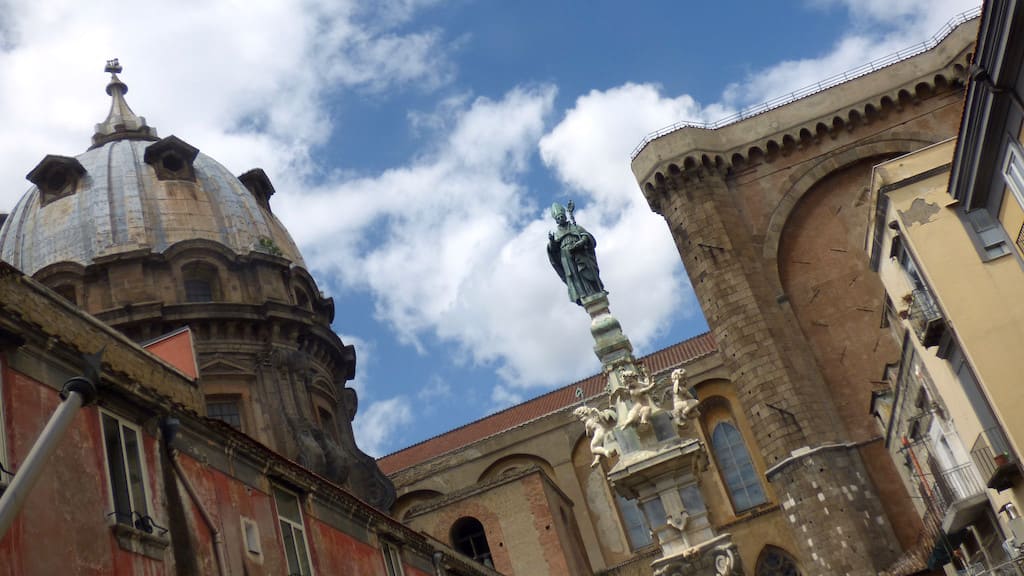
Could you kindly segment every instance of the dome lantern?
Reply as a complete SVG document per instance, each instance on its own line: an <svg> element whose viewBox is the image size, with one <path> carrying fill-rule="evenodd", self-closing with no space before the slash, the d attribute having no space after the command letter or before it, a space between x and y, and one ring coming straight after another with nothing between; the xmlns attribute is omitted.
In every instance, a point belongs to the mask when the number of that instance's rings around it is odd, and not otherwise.
<svg viewBox="0 0 1024 576"><path fill-rule="evenodd" d="M106 88L106 92L112 99L110 110L105 121L96 125L91 148L95 148L111 141L124 139L158 140L156 129L147 125L144 117L137 116L128 105L124 97L128 90L127 85L120 80L117 75L123 69L117 58L107 61L105 72L111 73L111 78Z"/></svg>

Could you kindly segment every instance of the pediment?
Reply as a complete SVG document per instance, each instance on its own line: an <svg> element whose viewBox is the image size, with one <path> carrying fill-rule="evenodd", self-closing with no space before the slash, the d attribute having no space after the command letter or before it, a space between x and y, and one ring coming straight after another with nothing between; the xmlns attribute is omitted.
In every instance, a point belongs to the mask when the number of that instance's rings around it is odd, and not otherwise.
<svg viewBox="0 0 1024 576"><path fill-rule="evenodd" d="M250 376L255 373L251 368L220 358L215 358L199 366L200 374L204 376L217 375L239 375Z"/></svg>

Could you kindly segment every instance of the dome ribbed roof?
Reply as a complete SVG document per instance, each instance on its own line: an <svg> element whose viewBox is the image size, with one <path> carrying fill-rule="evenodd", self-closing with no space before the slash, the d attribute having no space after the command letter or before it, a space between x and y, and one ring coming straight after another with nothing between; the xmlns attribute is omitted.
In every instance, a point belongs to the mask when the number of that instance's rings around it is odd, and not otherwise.
<svg viewBox="0 0 1024 576"><path fill-rule="evenodd" d="M98 126L92 149L74 158L48 156L27 176L35 185L21 199L0 229L0 258L31 275L54 263L71 262L87 266L99 258L148 250L158 254L180 241L201 239L218 242L241 256L253 251L279 255L302 267L306 267L290 235L269 209L268 199L274 190L260 170L242 175L243 179L259 173L245 182L260 185L254 192L219 163L173 136L156 142L156 132L132 112L122 98L128 88L115 76L121 67L114 61L107 66L113 77L108 88L113 103L107 120ZM169 151L176 152L171 169L184 173L168 176L155 152Z"/></svg>

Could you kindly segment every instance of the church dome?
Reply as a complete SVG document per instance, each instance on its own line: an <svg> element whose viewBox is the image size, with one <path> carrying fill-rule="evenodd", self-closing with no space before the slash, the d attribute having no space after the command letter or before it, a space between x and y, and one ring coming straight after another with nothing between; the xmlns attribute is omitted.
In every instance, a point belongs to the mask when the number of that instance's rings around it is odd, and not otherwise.
<svg viewBox="0 0 1024 576"><path fill-rule="evenodd" d="M121 254L159 253L184 240L207 240L221 244L240 256L257 251L288 259L292 264L306 268L300 254L285 228L270 210L269 199L274 190L263 170L253 170L237 177L221 164L176 137L157 138L156 131L130 110L123 98L128 89L114 73L107 89L113 100L107 120L96 127L92 148L75 158L49 155L27 177L34 184L18 203L0 229L0 258L31 275L53 264L71 262L85 267Z"/></svg>

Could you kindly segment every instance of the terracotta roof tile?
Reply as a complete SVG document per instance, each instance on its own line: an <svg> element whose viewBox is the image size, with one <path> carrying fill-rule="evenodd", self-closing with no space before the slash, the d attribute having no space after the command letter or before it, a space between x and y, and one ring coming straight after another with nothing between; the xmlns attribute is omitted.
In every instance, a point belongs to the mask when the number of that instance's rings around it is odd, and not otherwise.
<svg viewBox="0 0 1024 576"><path fill-rule="evenodd" d="M391 474L547 415L595 396L603 391L605 380L602 374L596 374L585 379L524 402L378 459L379 468L386 474ZM712 335L705 333L647 355L641 359L651 375L716 352L717 347Z"/></svg>

